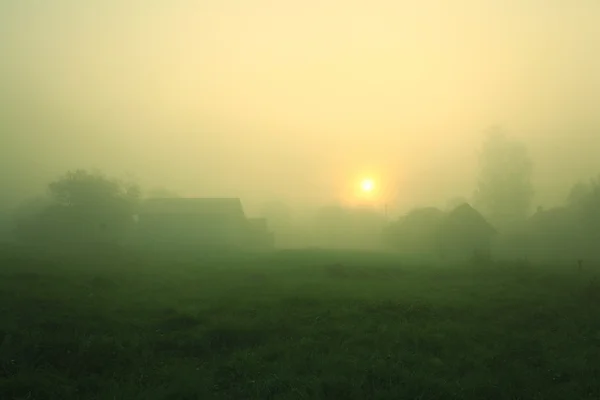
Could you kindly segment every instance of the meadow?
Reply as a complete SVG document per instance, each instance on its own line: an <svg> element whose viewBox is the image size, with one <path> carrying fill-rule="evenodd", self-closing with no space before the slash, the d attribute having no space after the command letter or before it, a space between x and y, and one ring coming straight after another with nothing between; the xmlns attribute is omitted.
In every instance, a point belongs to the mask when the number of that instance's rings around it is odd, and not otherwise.
<svg viewBox="0 0 600 400"><path fill-rule="evenodd" d="M5 247L0 252L0 399L186 400L191 399L347 399L600 399L600 284L592 267L579 271L574 266L549 266L501 263L485 266L458 266L422 262L392 254L347 251L293 250L256 254L199 254L134 250L88 251L66 254Z"/></svg>

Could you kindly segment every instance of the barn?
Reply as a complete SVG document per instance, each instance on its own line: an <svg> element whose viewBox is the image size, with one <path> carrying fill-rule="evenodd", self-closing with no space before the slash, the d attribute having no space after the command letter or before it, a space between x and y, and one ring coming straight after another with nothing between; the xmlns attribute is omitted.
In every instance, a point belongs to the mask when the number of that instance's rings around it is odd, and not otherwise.
<svg viewBox="0 0 600 400"><path fill-rule="evenodd" d="M486 260L491 257L491 246L493 238L498 234L495 228L476 210L466 203L459 206L449 213L444 219L440 228L440 248L443 258L463 261L469 259Z"/></svg>
<svg viewBox="0 0 600 400"><path fill-rule="evenodd" d="M258 223L246 217L240 199L236 198L154 198L145 200L142 204L137 219L137 225L138 239L144 243L156 246L170 246L215 249L232 248L244 248L261 246L266 247L272 240L272 234L268 231L266 221Z"/></svg>
<svg viewBox="0 0 600 400"><path fill-rule="evenodd" d="M436 254L439 250L438 236L440 227L446 215L443 211L433 207L426 207L413 210L395 222L389 225L384 233L386 241L390 246L398 249L405 253L425 255L428 254Z"/></svg>

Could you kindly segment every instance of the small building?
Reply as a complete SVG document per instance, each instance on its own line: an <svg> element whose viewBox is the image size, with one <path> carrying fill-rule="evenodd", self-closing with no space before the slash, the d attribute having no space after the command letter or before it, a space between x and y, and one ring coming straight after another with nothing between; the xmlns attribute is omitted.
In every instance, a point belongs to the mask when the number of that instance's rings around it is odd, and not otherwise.
<svg viewBox="0 0 600 400"><path fill-rule="evenodd" d="M395 248L404 253L416 255L436 255L439 251L439 247L438 238L440 226L445 216L444 212L434 207L424 207L415 209L391 224L386 228L384 233L387 244L391 247Z"/></svg>
<svg viewBox="0 0 600 400"><path fill-rule="evenodd" d="M440 229L439 241L440 245L440 255L445 259L458 261L475 260L489 260L491 256L492 239L497 235L496 229L476 210L468 204L465 203L457 207L445 216L441 224Z"/></svg>
<svg viewBox="0 0 600 400"><path fill-rule="evenodd" d="M142 243L160 246L169 246L218 249L229 248L246 248L260 246L267 246L272 235L268 231L266 221L258 222L246 218L240 199L234 198L154 198L146 200L142 203L138 217L137 237Z"/></svg>

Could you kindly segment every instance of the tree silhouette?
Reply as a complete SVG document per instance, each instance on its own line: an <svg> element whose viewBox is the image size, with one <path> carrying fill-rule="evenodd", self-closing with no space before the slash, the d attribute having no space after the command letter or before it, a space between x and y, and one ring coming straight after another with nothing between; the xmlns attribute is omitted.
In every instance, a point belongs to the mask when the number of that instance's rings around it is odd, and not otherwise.
<svg viewBox="0 0 600 400"><path fill-rule="evenodd" d="M116 180L110 179L99 173L90 173L84 170L78 170L74 171L70 171L55 182L50 183L49 188L50 197L58 203L64 206L105 207L113 207L119 205L132 208L136 204L140 197L140 191L137 185L123 183Z"/></svg>
<svg viewBox="0 0 600 400"><path fill-rule="evenodd" d="M90 173L84 170L78 170L69 172L48 186L48 197L49 203L42 209L25 217L20 218L18 236L23 239L56 244L61 243L71 244L85 242L90 243L95 242L112 243L119 242L133 223L133 218L140 196L140 190L136 185L123 183L116 180L110 179L99 173Z"/></svg>
<svg viewBox="0 0 600 400"><path fill-rule="evenodd" d="M499 127L491 129L483 145L480 160L481 169L477 188L474 195L474 205L492 224L501 230L513 226L527 218L531 209L534 192L531 179L533 169L533 165L525 145L518 141L509 139Z"/></svg>

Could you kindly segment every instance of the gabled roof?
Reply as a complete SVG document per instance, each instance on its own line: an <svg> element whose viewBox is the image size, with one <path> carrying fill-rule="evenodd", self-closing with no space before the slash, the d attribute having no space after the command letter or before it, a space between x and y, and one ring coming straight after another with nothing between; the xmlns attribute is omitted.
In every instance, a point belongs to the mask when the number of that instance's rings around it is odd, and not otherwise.
<svg viewBox="0 0 600 400"><path fill-rule="evenodd" d="M414 223L418 224L425 223L436 223L442 220L445 214L444 212L434 207L426 207L422 208L414 209L403 217L402 222L409 224Z"/></svg>
<svg viewBox="0 0 600 400"><path fill-rule="evenodd" d="M469 204L465 203L457 207L446 216L444 223L446 227L455 227L460 226L468 229L473 232L479 232L480 234L493 235L497 233L496 229L476 210Z"/></svg>
<svg viewBox="0 0 600 400"><path fill-rule="evenodd" d="M410 235L415 234L428 234L438 229L445 216L444 212L434 207L426 207L412 210L407 214L401 217L396 221L391 223L387 228L387 232L394 234Z"/></svg>
<svg viewBox="0 0 600 400"><path fill-rule="evenodd" d="M233 216L239 218L245 218L243 208L239 198L155 198L145 200L142 204L140 214L184 214L207 215L216 215L214 214Z"/></svg>

